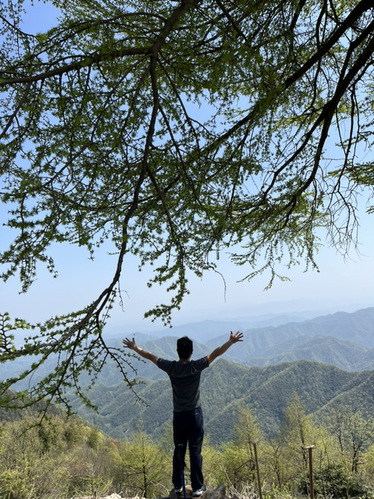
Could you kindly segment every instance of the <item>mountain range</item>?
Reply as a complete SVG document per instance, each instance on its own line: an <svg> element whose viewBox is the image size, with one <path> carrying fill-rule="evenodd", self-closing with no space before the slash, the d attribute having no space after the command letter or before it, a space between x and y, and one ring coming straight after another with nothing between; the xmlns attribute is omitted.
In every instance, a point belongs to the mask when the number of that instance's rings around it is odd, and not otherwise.
<svg viewBox="0 0 374 499"><path fill-rule="evenodd" d="M202 374L201 389L206 431L212 442L218 444L231 439L238 407L243 404L247 405L256 417L263 431L269 435L275 434L283 417L283 412L294 392L298 394L307 414L322 414L329 409L348 405L364 415L372 415L374 411L374 307L351 313L340 312L307 320L295 320L283 324L255 327L243 321L222 322L208 321L167 329L168 337L164 331L150 334L135 333L137 344L161 357L172 359L176 358L176 339L186 334L194 340L194 359L205 355L227 340L231 329L244 331L244 342L234 346ZM160 439L171 423L172 399L170 383L166 375L151 363L136 359L130 355L129 359L137 373L136 378L139 383L135 388L136 395L125 386L119 372L108 362L88 395L98 408L96 413L74 400L74 408L80 416L97 425L106 433L116 438L131 437L140 426L154 438ZM0 365L0 379L10 375L13 368L22 369L22 358L14 366ZM114 346L120 346L122 338L117 337L107 342Z"/></svg>
<svg viewBox="0 0 374 499"><path fill-rule="evenodd" d="M338 408L347 404L364 415L373 415L374 408L374 307L350 314L342 312L301 322L292 322L283 325L244 329L244 342L233 346L222 358L217 360L202 376L201 388L206 430L212 442L221 443L233 437L233 423L240 405L245 404L253 411L263 431L270 435L275 434L282 420L284 410L294 392L298 394L307 414L322 414L330 408ZM140 384L135 388L137 397L123 386L108 365L97 385L90 392L90 397L98 407L98 412L94 413L82 406L75 406L78 413L113 437L120 438L132 436L141 423L144 430L156 439L161 438L166 428L170 425L172 412L170 383L163 372L151 363L132 359L133 364L137 371ZM225 335L210 338L204 345L202 332L208 329L206 322L187 326L177 332L184 334L189 330L189 336L194 339L194 359L205 355L228 338L229 328ZM135 339L139 345L161 357L174 359L177 336L151 337L137 334ZM215 324L217 329L223 325Z"/></svg>
<svg viewBox="0 0 374 499"><path fill-rule="evenodd" d="M321 362L350 371L374 370L374 307L360 310L353 313L340 312L299 322L294 321L274 326L267 326L252 328L243 324L238 328L239 321L228 322L208 321L182 326L174 329L178 334L165 336L165 330L149 335L136 334L135 338L139 345L161 357L173 359L176 355L176 341L179 336L187 335L194 340L194 358L205 355L228 339L230 329L244 331L244 341L239 348L231 348L224 357L228 360L245 365L262 367L300 360L307 360ZM142 363L135 363L139 375L153 379L161 376L158 368ZM117 337L112 343L119 345L120 341ZM214 337L213 330L218 333Z"/></svg>

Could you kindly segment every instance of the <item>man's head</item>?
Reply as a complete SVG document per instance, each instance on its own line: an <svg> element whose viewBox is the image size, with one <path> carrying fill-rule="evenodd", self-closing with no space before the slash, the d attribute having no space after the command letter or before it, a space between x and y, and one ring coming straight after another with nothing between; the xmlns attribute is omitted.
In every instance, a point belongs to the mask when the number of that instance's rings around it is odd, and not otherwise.
<svg viewBox="0 0 374 499"><path fill-rule="evenodd" d="M177 352L179 356L180 359L186 360L190 358L192 354L193 350L193 343L191 339L190 339L186 336L183 337L177 340Z"/></svg>

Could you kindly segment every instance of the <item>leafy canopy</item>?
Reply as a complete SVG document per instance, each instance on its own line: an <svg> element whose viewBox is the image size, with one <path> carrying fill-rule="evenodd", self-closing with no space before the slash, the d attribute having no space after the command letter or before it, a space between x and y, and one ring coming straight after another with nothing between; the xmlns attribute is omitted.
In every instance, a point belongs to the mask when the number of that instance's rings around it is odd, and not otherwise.
<svg viewBox="0 0 374 499"><path fill-rule="evenodd" d="M86 369L94 376L109 356L115 360L126 378L128 359L123 351L108 348L101 334L108 314L119 292L119 282L126 255L135 254L140 264L153 263L155 271L149 284L165 284L171 301L145 313L169 322L172 310L179 307L188 290L186 272L202 273L215 267L210 255L230 250L234 263L245 266L244 279L268 270L270 286L281 264L314 266L319 229L324 228L335 247L346 252L355 235L357 196L372 183L373 165L364 154L372 145L374 19L371 0L259 0L127 0L50 0L61 13L54 27L44 33L32 34L23 31L24 0L11 0L0 5L0 108L0 196L7 213L6 223L15 238L0 255L3 280L18 274L25 292L32 285L40 261L54 274L53 242L85 246L92 256L102 244L111 244L116 255L116 270L102 293L82 310L35 325L13 322L5 313L0 334L1 361L31 356L32 366L21 376L28 377L52 354L56 354L55 370L32 389L33 395L66 402L66 390L74 387L80 396L79 376ZM13 330L28 327L37 332L17 348L12 338ZM3 385L4 391L17 378Z"/></svg>

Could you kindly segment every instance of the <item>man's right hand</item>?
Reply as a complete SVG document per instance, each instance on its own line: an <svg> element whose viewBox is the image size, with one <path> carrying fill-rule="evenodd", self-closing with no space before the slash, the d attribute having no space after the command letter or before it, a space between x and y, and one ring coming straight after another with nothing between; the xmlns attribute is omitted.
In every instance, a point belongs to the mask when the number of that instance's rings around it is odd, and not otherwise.
<svg viewBox="0 0 374 499"><path fill-rule="evenodd" d="M134 337L132 340L131 340L127 338L126 337L123 341L124 346L127 348L132 349L130 350L135 350L136 345Z"/></svg>

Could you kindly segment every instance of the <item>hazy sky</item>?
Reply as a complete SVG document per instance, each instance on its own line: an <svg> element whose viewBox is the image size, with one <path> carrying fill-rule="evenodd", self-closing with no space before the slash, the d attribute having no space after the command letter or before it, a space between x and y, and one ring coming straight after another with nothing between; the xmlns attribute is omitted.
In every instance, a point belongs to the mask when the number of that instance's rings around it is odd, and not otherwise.
<svg viewBox="0 0 374 499"><path fill-rule="evenodd" d="M237 268L226 259L221 259L219 270L225 275L226 289L220 276L214 273L206 274L202 280L192 277L190 281L190 293L180 311L174 314L174 324L180 324L199 320L222 319L285 312L315 311L316 315L344 310L353 311L374 305L374 232L372 228L373 216L365 215L363 210L359 235L361 257L352 249L350 260L345 260L332 248L324 247L316 258L321 272L310 271L305 274L303 265L290 272L291 282L276 282L270 291L262 291L267 283L266 278L256 278L252 282L236 283L246 272L241 268ZM59 277L55 279L43 269L39 271L37 280L26 295L19 295L20 284L15 278L7 283L0 282L0 312L8 312L12 315L34 321L45 319L53 315L76 310L94 300L102 289L109 283L115 270L115 258L102 251L93 262L89 260L86 250L66 247L62 248L56 247L54 251ZM119 306L114 307L109 327L123 325L125 334L135 329L147 330L153 327L149 320L143 320L143 313L149 308L159 303L164 295L159 288L148 289L146 283L148 271L139 273L135 260L128 260L123 274L122 283L124 310ZM4 247L8 235L1 226L4 220L4 207L0 207L0 225L1 229L0 250ZM47 19L52 20L53 14L46 17L30 15L30 25L35 26L36 18L45 30ZM49 8L47 3L42 9ZM162 325L158 321L157 329Z"/></svg>
<svg viewBox="0 0 374 499"><path fill-rule="evenodd" d="M225 319L229 318L286 312L315 311L317 315L339 311L353 311L374 305L374 255L373 232L370 228L372 217L365 216L361 234L361 258L353 252L351 260L345 260L332 248L323 247L318 257L320 272L311 271L305 272L303 265L294 269L288 274L292 277L291 282L275 282L273 289L263 291L267 281L261 277L249 282L238 283L237 280L244 276L243 268L237 268L227 260L221 258L219 270L225 275L226 289L220 276L212 271L200 279L190 277L190 293L179 312L174 314L174 325L202 320ZM109 283L115 270L115 257L101 252L94 261L89 260L86 250L77 248L56 246L54 253L59 276L55 279L42 267L38 273L38 278L26 295L19 294L20 286L16 278L6 283L0 282L0 311L32 321L42 320L54 315L76 310L94 300L102 289ZM152 325L149 320L143 320L143 313L149 308L163 301L165 294L159 287L147 289L146 279L150 271L138 272L136 261L132 259L127 261L121 282L123 303L123 309L118 305L113 309L109 327L122 325L125 333L138 330L160 329L161 322ZM0 216L4 214L2 206Z"/></svg>

